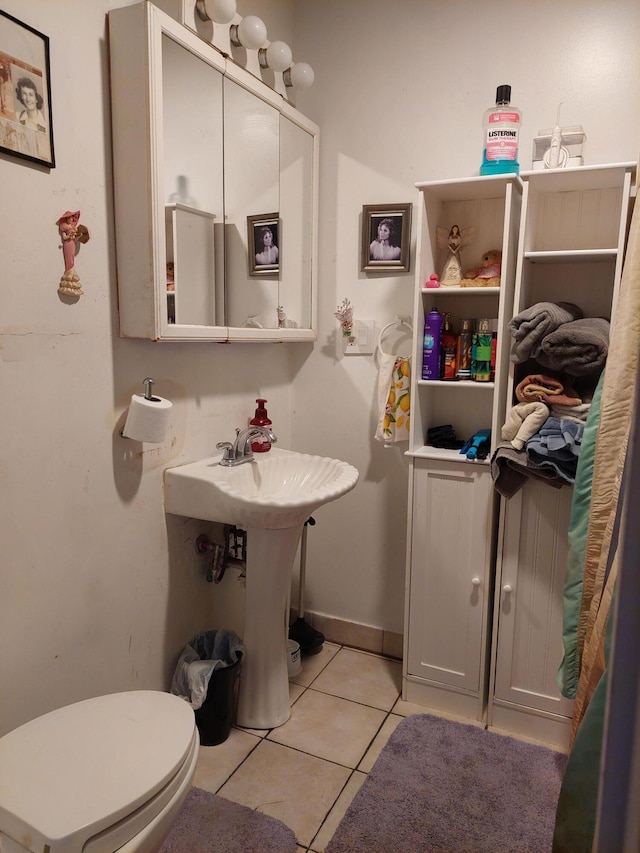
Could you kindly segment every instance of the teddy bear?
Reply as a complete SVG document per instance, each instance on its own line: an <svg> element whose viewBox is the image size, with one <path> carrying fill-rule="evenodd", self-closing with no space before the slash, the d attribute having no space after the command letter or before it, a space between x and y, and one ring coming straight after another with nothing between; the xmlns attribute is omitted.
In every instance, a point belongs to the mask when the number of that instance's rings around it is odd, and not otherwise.
<svg viewBox="0 0 640 853"><path fill-rule="evenodd" d="M501 263L502 252L494 249L486 252L482 257L480 266L467 271L464 276L461 282L461 287L500 287Z"/></svg>

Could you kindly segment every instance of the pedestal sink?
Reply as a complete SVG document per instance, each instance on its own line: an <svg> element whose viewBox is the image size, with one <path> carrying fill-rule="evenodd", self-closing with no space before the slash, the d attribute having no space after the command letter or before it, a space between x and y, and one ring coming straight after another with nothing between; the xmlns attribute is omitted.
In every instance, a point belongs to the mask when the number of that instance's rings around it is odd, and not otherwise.
<svg viewBox="0 0 640 853"><path fill-rule="evenodd" d="M290 715L285 627L285 612L293 564L304 523L315 509L349 492L356 484L359 474L353 466L336 459L305 454L272 447L267 453L255 454L253 461L234 467L220 466L221 455L165 470L165 509L167 513L236 525L247 530L247 550L244 642L247 650L242 665L238 703L237 724L243 727L265 729L283 725Z"/></svg>

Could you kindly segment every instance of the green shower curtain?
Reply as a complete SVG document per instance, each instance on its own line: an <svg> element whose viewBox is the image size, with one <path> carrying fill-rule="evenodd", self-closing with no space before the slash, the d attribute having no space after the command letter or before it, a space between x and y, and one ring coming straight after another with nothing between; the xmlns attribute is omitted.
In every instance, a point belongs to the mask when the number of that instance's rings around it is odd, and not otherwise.
<svg viewBox="0 0 640 853"><path fill-rule="evenodd" d="M570 754L559 798L552 853L591 853L595 826L607 691L608 667L611 659L612 605L616 584L619 556L618 543L624 498L624 471L634 403L635 379L639 364L640 338L640 207L636 205L632 218L618 302L612 323L610 344L601 392L600 419L595 442L591 495L581 588L570 559L582 560L581 555L574 555L569 559L567 583L565 596L575 608L578 589L581 602L576 612L565 612L565 657L558 682L566 695L575 694Z"/></svg>

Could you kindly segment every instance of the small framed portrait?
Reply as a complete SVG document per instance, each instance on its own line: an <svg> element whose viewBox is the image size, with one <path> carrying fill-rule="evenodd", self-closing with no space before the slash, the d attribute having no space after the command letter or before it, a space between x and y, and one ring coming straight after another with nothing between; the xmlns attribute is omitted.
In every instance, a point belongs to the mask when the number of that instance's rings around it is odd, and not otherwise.
<svg viewBox="0 0 640 853"><path fill-rule="evenodd" d="M55 164L52 124L49 54L49 38L36 30L5 12L0 11L0 151L53 168Z"/></svg>
<svg viewBox="0 0 640 853"><path fill-rule="evenodd" d="M391 205L364 205L362 213L362 234L361 271L384 271L405 272L409 271L410 256L411 216L412 205L410 203Z"/></svg>
<svg viewBox="0 0 640 853"><path fill-rule="evenodd" d="M247 217L248 239L248 256L249 274L253 276L277 274L280 270L281 256L281 231L278 213L252 215Z"/></svg>

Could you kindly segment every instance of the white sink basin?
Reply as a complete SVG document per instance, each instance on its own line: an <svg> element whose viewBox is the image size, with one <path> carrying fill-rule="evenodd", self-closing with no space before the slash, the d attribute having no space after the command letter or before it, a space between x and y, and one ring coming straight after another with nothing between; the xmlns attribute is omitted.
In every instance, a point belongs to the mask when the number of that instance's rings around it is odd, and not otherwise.
<svg viewBox="0 0 640 853"><path fill-rule="evenodd" d="M340 460L294 452L273 447L267 453L255 453L253 461L234 467L220 466L221 455L165 470L165 510L173 514L230 524L246 528L281 529L301 526L316 508L341 496L355 487L359 475L356 468Z"/></svg>

